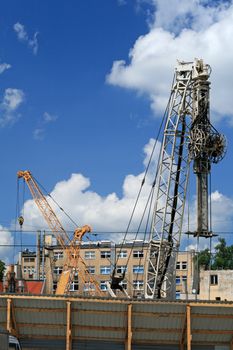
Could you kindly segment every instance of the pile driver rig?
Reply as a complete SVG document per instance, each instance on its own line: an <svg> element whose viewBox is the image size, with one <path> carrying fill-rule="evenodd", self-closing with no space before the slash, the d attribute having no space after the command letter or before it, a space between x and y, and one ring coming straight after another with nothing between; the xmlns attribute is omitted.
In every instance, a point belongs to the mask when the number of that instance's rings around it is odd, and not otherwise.
<svg viewBox="0 0 233 350"><path fill-rule="evenodd" d="M217 163L224 157L226 149L226 138L214 128L210 120L210 104L209 100L211 67L200 59L196 59L192 62L178 62L175 73L169 100L165 115L164 122L163 136L155 179L152 184L154 206L152 206L152 217L150 223L144 282L144 299L175 299L175 270L176 258L180 244L186 197L191 162L193 164L193 171L196 177L197 201L197 229L192 233L194 237L201 237L210 238L214 235L211 229L210 220L208 180L212 163ZM25 180L35 201L59 243L65 251L68 258L59 282L56 294L67 294L75 271L76 271L86 284L88 269L80 255L80 247L83 235L91 230L88 225L76 230L72 240L68 236L36 182L32 175L29 171L20 171L17 176ZM116 297L116 289L123 291L121 283L125 277L125 273L120 275L116 273L116 260L108 288L109 293L112 297ZM89 275L89 281L94 284L97 292L101 295L100 287L93 277ZM146 182L144 176L141 187ZM128 232L129 224L126 233Z"/></svg>
<svg viewBox="0 0 233 350"><path fill-rule="evenodd" d="M155 201L149 239L149 246L147 258L146 277L144 296L149 299L158 299L162 298L173 299L175 294L175 284L174 277L176 257L179 248L181 235L190 164L193 160L193 170L196 177L197 199L197 228L193 235L197 237L213 237L209 227L209 205L208 176L211 171L211 164L219 162L225 156L226 144L225 137L214 128L210 121L209 93L210 89L210 83L209 79L211 71L210 66L199 59L195 59L194 62L178 62L176 69L168 105L159 160L155 185L156 192Z"/></svg>

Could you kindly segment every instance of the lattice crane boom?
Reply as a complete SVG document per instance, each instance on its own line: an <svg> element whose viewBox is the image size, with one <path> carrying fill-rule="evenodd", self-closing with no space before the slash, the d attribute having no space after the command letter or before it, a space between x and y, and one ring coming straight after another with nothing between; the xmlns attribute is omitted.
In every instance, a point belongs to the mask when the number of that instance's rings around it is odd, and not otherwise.
<svg viewBox="0 0 233 350"><path fill-rule="evenodd" d="M88 268L80 255L80 249L82 238L87 232L91 232L91 228L88 224L80 228L76 228L72 239L69 238L69 236L63 227L49 203L29 170L25 171L18 171L17 176L24 179L28 186L32 196L36 204L41 212L49 227L53 233L64 252L66 257L66 263L64 264L63 271L61 275L57 285L56 294L64 294L68 293L70 284L74 276L74 272L78 270L78 274L84 284L88 282L89 283L93 284L98 295L103 295L97 282L93 277L89 275ZM86 281L86 277L88 274L88 281Z"/></svg>

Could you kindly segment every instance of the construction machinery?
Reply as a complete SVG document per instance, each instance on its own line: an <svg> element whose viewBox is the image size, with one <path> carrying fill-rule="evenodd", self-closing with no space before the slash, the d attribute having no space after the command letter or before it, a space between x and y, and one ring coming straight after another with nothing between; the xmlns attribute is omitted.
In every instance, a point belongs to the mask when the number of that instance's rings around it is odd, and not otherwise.
<svg viewBox="0 0 233 350"><path fill-rule="evenodd" d="M88 224L75 230L72 238L71 239L60 222L51 206L30 171L18 171L17 175L18 179L23 178L27 184L34 200L41 212L48 225L64 252L66 259L64 264L62 273L58 281L56 292L57 295L69 294L71 284L75 277L79 279L79 283L92 295L102 295L99 285L95 278L89 274L88 268L80 254L81 243L83 237L87 232L91 232L91 228Z"/></svg>
<svg viewBox="0 0 233 350"><path fill-rule="evenodd" d="M175 262L180 243L190 164L193 160L193 169L196 176L197 198L197 229L193 234L197 237L212 237L213 233L210 229L209 222L208 176L211 171L211 164L219 162L224 157L226 146L225 137L218 132L212 125L210 121L209 95L210 87L209 77L211 72L210 66L199 59L195 59L194 62L178 62L176 69L166 114L165 124L155 184L156 194L149 240L145 289L144 293L146 298L154 299L159 298L173 299L175 294Z"/></svg>

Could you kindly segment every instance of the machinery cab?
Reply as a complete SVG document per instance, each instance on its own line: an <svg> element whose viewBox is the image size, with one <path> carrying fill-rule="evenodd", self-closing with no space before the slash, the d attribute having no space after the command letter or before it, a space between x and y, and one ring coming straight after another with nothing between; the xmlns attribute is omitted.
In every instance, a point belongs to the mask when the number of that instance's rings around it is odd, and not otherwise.
<svg viewBox="0 0 233 350"><path fill-rule="evenodd" d="M18 339L15 336L9 335L9 350L22 350L21 346Z"/></svg>

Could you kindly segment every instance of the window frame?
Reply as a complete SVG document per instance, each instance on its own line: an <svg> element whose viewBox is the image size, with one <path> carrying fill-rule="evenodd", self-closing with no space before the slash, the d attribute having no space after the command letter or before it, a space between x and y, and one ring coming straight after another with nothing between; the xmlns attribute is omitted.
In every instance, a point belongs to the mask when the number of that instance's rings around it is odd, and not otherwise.
<svg viewBox="0 0 233 350"><path fill-rule="evenodd" d="M210 284L211 286L218 285L218 274L210 274Z"/></svg>
<svg viewBox="0 0 233 350"><path fill-rule="evenodd" d="M84 256L85 259L88 260L92 260L96 259L96 256L95 251L91 250L87 250L89 251L85 251Z"/></svg>
<svg viewBox="0 0 233 350"><path fill-rule="evenodd" d="M111 274L111 266L109 265L104 265L100 266L100 274L103 275L107 275Z"/></svg>
<svg viewBox="0 0 233 350"><path fill-rule="evenodd" d="M133 274L144 274L144 266L142 265L133 265Z"/></svg>
<svg viewBox="0 0 233 350"><path fill-rule="evenodd" d="M143 290L144 286L144 281L142 280L133 280L133 289L136 290Z"/></svg>
<svg viewBox="0 0 233 350"><path fill-rule="evenodd" d="M143 258L144 256L144 251L142 250L133 250L133 258Z"/></svg>
<svg viewBox="0 0 233 350"><path fill-rule="evenodd" d="M101 250L100 253L100 258L103 259L110 259L111 257L111 251L109 250Z"/></svg>

